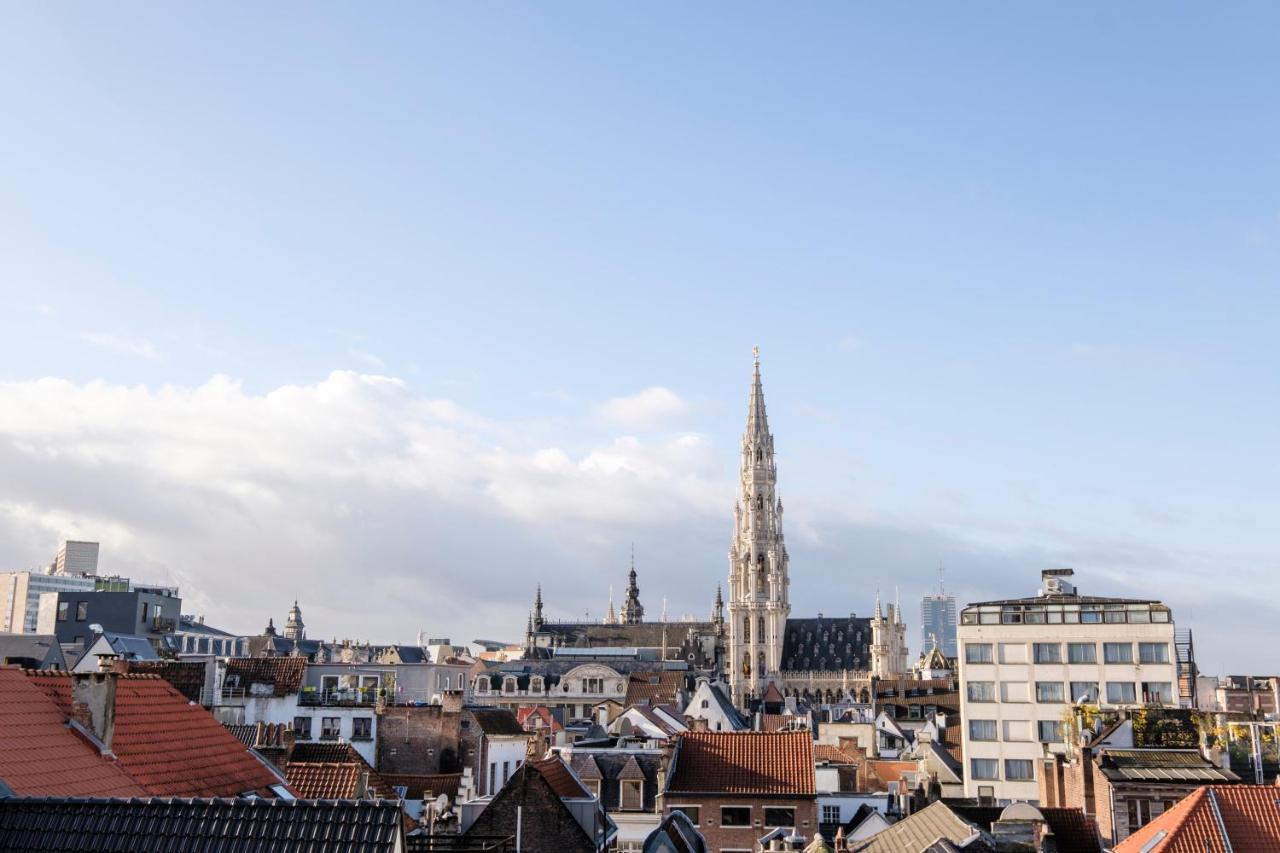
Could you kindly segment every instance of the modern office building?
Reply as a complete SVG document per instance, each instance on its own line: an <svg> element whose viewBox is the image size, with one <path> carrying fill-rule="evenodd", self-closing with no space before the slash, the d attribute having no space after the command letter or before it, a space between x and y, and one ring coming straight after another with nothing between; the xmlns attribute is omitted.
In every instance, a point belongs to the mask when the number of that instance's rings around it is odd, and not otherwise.
<svg viewBox="0 0 1280 853"><path fill-rule="evenodd" d="M921 653L929 652L935 641L942 653L951 659L957 656L956 634L957 628L956 600L953 594L946 592L940 578L938 590L925 595L921 603Z"/></svg>
<svg viewBox="0 0 1280 853"><path fill-rule="evenodd" d="M1042 572L1043 587L1035 597L974 603L962 609L958 628L962 731L966 797L992 798L998 803L1039 800L1038 767L1046 751L1065 751L1066 726L1073 704L1105 708L1178 707L1174 625L1170 609L1159 601L1081 596L1071 581L1072 569L1058 569Z"/></svg>
<svg viewBox="0 0 1280 853"><path fill-rule="evenodd" d="M97 632L144 637L158 644L178 629L182 602L175 589L158 587L136 587L128 591L92 591L60 592L55 595L44 595L41 600L38 630L44 634L55 634L61 644L87 646Z"/></svg>
<svg viewBox="0 0 1280 853"><path fill-rule="evenodd" d="M99 543L93 542L68 540L64 542L57 552L52 568L56 574L83 575L93 575L97 573L99 553Z"/></svg>

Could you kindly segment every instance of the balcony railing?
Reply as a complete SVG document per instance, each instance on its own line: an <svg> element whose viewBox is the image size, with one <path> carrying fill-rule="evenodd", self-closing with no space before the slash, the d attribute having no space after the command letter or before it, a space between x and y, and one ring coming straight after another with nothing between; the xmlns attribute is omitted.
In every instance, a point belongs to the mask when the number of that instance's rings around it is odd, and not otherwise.
<svg viewBox="0 0 1280 853"><path fill-rule="evenodd" d="M177 622L174 618L161 616L151 617L150 624L151 630L155 632L164 633L171 633L175 631L177 626Z"/></svg>
<svg viewBox="0 0 1280 853"><path fill-rule="evenodd" d="M355 688L331 690L317 690L313 688L304 688L299 695L299 705L315 707L322 706L347 706L351 707L370 706L377 704L379 696L379 690L372 688Z"/></svg>

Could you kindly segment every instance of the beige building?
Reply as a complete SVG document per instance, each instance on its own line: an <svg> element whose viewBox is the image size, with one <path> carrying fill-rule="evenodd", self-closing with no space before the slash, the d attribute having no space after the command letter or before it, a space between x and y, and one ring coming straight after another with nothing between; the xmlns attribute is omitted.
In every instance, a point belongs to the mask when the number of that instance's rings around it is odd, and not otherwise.
<svg viewBox="0 0 1280 853"><path fill-rule="evenodd" d="M958 627L962 730L966 797L992 797L1001 802L1039 800L1038 771L1045 753L1065 751L1066 724L1072 704L1092 705L1104 708L1178 707L1173 615L1167 606L1157 601L1081 596L1071 582L1072 569L1043 571L1043 586L1036 597L969 604L962 610Z"/></svg>

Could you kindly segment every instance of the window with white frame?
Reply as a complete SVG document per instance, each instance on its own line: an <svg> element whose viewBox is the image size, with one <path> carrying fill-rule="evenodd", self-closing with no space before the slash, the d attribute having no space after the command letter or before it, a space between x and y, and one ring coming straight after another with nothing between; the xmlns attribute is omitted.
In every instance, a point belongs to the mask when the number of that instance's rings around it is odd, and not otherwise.
<svg viewBox="0 0 1280 853"><path fill-rule="evenodd" d="M1070 682L1070 699L1071 703L1097 704L1099 699L1099 686L1097 682Z"/></svg>
<svg viewBox="0 0 1280 853"><path fill-rule="evenodd" d="M986 719L971 719L969 722L969 729L970 739L976 741L995 741L997 738L997 721Z"/></svg>
<svg viewBox="0 0 1280 853"><path fill-rule="evenodd" d="M995 780L999 778L999 767L997 759L975 758L970 760L971 768L971 778L978 780Z"/></svg>
<svg viewBox="0 0 1280 853"><path fill-rule="evenodd" d="M1113 642L1111 643L1104 643L1104 662L1108 664L1127 664L1133 662L1133 648L1132 643L1123 643Z"/></svg>
<svg viewBox="0 0 1280 853"><path fill-rule="evenodd" d="M1150 703L1168 705L1174 704L1173 688L1171 682L1143 682L1142 688L1143 692L1143 702Z"/></svg>
<svg viewBox="0 0 1280 853"><path fill-rule="evenodd" d="M1168 644L1164 643L1143 642L1139 644L1139 661L1144 664L1157 663L1169 663L1169 651Z"/></svg>
<svg viewBox="0 0 1280 853"><path fill-rule="evenodd" d="M969 681L967 684L967 697L969 702L991 702L995 701L995 687L994 682L988 681Z"/></svg>
<svg viewBox="0 0 1280 853"><path fill-rule="evenodd" d="M979 663L993 663L992 646L990 643L965 643L965 662L970 664Z"/></svg>
<svg viewBox="0 0 1280 853"><path fill-rule="evenodd" d="M840 806L824 805L821 808L821 822L829 824L840 823Z"/></svg>
<svg viewBox="0 0 1280 853"><path fill-rule="evenodd" d="M1034 780L1034 770L1033 761L1029 759L1005 759L1005 777L1007 781L1030 781Z"/></svg>
<svg viewBox="0 0 1280 853"><path fill-rule="evenodd" d="M1064 686L1062 682L1056 681L1049 682L1039 681L1036 684L1036 701L1040 703L1059 703L1064 702Z"/></svg>
<svg viewBox="0 0 1280 853"><path fill-rule="evenodd" d="M1096 644L1091 642L1072 642L1068 644L1068 663L1073 664L1092 664L1097 662L1097 657L1096 653L1097 649Z"/></svg>
<svg viewBox="0 0 1280 853"><path fill-rule="evenodd" d="M322 717L321 732L319 737L323 740L336 740L340 738L341 717Z"/></svg>
<svg viewBox="0 0 1280 853"><path fill-rule="evenodd" d="M1034 662L1038 664L1044 664L1059 663L1063 662L1062 655L1062 647L1060 643L1034 643Z"/></svg>
<svg viewBox="0 0 1280 853"><path fill-rule="evenodd" d="M1135 686L1133 682L1107 682L1106 687L1106 694L1107 702L1114 704L1134 704L1136 700Z"/></svg>
<svg viewBox="0 0 1280 853"><path fill-rule="evenodd" d="M1039 720L1037 723L1037 740L1043 743L1060 743L1064 742L1063 731L1063 722L1054 720Z"/></svg>

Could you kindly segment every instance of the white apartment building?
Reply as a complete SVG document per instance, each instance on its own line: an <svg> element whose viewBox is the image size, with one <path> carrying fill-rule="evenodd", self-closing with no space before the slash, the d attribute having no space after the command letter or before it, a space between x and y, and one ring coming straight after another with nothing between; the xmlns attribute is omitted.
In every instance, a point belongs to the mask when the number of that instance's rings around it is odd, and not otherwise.
<svg viewBox="0 0 1280 853"><path fill-rule="evenodd" d="M1071 582L1072 569L1043 571L1043 587L1036 597L968 604L961 612L958 629L963 753L965 760L965 796L994 798L998 803L1039 800L1038 764L1047 751L1065 752L1065 724L1075 703L1111 708L1178 705L1173 617L1168 607L1157 601L1080 596Z"/></svg>
<svg viewBox="0 0 1280 853"><path fill-rule="evenodd" d="M57 593L62 592L80 592L93 591L100 579L93 576L47 574L37 571L0 572L0 632L35 634L38 630L41 594L52 594L52 607L56 607Z"/></svg>

